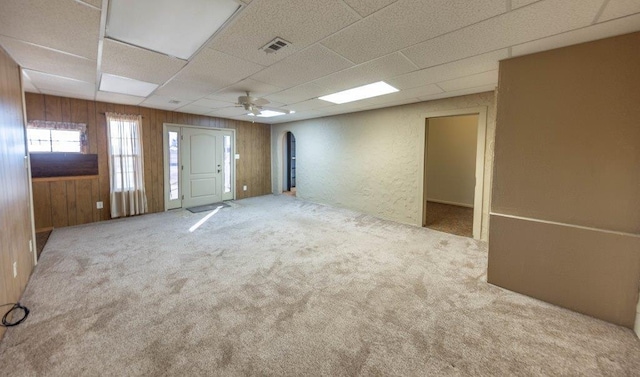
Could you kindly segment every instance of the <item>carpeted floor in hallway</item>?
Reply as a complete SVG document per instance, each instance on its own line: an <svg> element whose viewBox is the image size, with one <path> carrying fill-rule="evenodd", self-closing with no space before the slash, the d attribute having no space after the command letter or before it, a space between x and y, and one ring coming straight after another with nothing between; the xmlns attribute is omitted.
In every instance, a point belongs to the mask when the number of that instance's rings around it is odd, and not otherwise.
<svg viewBox="0 0 640 377"><path fill-rule="evenodd" d="M634 375L640 368L640 343L632 331L486 284L487 248L485 243L424 228L403 225L351 211L314 204L282 195L239 200L234 206L221 209L195 230L189 230L211 213L169 212L53 230L21 302L32 310L27 322L8 330L0 345L0 375L7 376L156 376L313 375L340 376L373 375L397 376L486 375Z"/></svg>

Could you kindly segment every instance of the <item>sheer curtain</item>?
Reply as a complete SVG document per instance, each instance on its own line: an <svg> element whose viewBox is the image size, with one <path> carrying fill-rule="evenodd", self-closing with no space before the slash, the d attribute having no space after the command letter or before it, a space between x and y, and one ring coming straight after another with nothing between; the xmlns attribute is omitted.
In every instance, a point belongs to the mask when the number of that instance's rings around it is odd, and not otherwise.
<svg viewBox="0 0 640 377"><path fill-rule="evenodd" d="M111 113L106 113L109 147L110 196L111 218L141 214L147 212L147 203L144 185L144 174L141 117L137 115L127 115Z"/></svg>

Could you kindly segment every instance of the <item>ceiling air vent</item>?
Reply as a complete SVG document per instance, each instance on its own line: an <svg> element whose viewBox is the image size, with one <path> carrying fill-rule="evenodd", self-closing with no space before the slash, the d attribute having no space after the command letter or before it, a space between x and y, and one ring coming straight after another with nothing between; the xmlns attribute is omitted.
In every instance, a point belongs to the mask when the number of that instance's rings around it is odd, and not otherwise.
<svg viewBox="0 0 640 377"><path fill-rule="evenodd" d="M178 104L182 101L174 100L170 100L169 103L172 104Z"/></svg>
<svg viewBox="0 0 640 377"><path fill-rule="evenodd" d="M265 51L267 53L275 53L286 47L287 47L291 44L290 43L278 37L275 38L275 39L271 41L261 48L261 50Z"/></svg>

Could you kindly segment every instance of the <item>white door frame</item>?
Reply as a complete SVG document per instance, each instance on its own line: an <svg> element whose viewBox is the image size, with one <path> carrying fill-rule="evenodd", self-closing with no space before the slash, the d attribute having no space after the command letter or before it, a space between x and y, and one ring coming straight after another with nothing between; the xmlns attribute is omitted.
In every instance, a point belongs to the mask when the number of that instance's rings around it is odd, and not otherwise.
<svg viewBox="0 0 640 377"><path fill-rule="evenodd" d="M426 203L427 199L426 192L426 168L427 146L427 123L429 118L468 115L478 115L477 138L474 201L473 224L473 239L481 239L482 229L483 199L484 193L484 174L486 135L487 121L487 107L484 106L469 108L429 112L421 116L425 123L420 128L420 140L422 140L420 150L420 170L421 178L419 181L419 194L422 205L420 209L421 226L425 226L426 222L427 207Z"/></svg>
<svg viewBox="0 0 640 377"><path fill-rule="evenodd" d="M168 149L168 142L167 137L168 127L202 129L217 131L229 132L232 134L231 147L231 191L233 195L233 200L236 200L236 161L235 157L236 151L236 130L231 128L219 128L172 123L163 123L163 154L164 176L164 187L163 191L164 199L164 205L165 211L167 211L169 200L169 172ZM180 168L179 173L180 190L182 190L182 171ZM181 147L181 140L180 140L179 144ZM180 149L178 154L180 157Z"/></svg>

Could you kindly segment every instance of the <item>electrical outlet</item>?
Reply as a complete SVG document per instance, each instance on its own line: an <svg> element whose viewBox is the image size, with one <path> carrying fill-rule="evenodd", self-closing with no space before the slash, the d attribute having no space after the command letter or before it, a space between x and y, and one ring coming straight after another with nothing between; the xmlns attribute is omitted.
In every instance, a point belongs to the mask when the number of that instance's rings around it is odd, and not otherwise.
<svg viewBox="0 0 640 377"><path fill-rule="evenodd" d="M17 262L13 262L13 277L16 278L17 276Z"/></svg>
<svg viewBox="0 0 640 377"><path fill-rule="evenodd" d="M235 154L235 160L239 160L240 158L240 154Z"/></svg>
<svg viewBox="0 0 640 377"><path fill-rule="evenodd" d="M98 201L97 203L96 201L96 208L99 209L103 209L103 203L102 201Z"/></svg>
<svg viewBox="0 0 640 377"><path fill-rule="evenodd" d="M33 244L32 240L29 240L29 251L32 252L33 252Z"/></svg>
<svg viewBox="0 0 640 377"><path fill-rule="evenodd" d="M243 191L247 191L247 185L244 185L243 187Z"/></svg>

